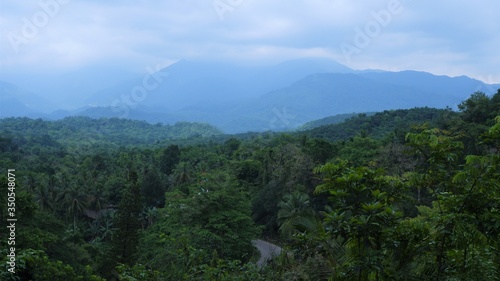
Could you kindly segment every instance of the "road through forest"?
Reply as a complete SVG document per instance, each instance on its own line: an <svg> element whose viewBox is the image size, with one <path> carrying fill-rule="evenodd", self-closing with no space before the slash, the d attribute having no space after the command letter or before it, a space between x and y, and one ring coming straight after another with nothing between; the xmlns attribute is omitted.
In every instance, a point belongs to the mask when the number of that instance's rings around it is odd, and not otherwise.
<svg viewBox="0 0 500 281"><path fill-rule="evenodd" d="M258 249L261 255L260 259L257 262L257 266L261 267L265 264L267 260L271 259L274 256L276 256L280 254L282 250L279 246L270 243L262 240L253 240L252 242L254 246Z"/></svg>

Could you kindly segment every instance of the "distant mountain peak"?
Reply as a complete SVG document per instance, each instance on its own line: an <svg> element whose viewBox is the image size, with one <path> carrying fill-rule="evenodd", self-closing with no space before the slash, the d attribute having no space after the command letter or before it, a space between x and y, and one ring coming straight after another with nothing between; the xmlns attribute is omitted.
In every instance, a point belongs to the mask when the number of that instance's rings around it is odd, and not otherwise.
<svg viewBox="0 0 500 281"><path fill-rule="evenodd" d="M54 119L71 115L84 115L100 117L117 117L144 120L155 123L176 121L209 122L229 132L241 132L260 130L293 129L311 120L344 113L375 111L426 106L442 108L447 106L454 107L475 91L496 92L497 87L465 76L452 77L435 75L428 72L409 70L395 72L376 70L354 70L329 58L305 57L270 65L240 65L229 62L216 62L200 60L182 59L163 68L157 65L145 74L139 74L93 93L91 97L79 103L75 110L55 112L45 117ZM0 83L0 96L9 96L10 101L1 105L0 116L22 113L33 118L34 113L25 105L35 105L39 110L46 102L32 98L20 98L26 91L14 90L15 86ZM93 75L81 80L94 84ZM67 98L78 100L77 92L68 91L77 96ZM9 93L15 93L15 98L11 98ZM18 110L12 111L15 106Z"/></svg>

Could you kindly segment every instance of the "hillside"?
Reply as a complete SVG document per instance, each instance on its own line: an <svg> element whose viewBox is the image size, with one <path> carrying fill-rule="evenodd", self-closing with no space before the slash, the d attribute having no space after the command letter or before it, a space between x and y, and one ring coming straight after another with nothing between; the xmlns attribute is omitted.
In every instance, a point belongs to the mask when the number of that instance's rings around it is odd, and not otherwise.
<svg viewBox="0 0 500 281"><path fill-rule="evenodd" d="M341 123L348 119L349 119L358 115L360 115L356 113L353 113L349 114L340 114L323 118L321 119L311 121L306 123L298 128L297 129L298 131L302 131L309 130L319 127L328 125ZM363 113L369 116L370 116L376 113Z"/></svg>
<svg viewBox="0 0 500 281"><path fill-rule="evenodd" d="M52 141L59 142L63 144L80 144L95 145L100 144L118 146L150 145L157 143L162 143L169 140L178 140L219 135L221 132L211 125L198 123L179 122L173 125L151 124L141 121L113 118L109 119L105 118L98 119L94 119L87 117L68 117L61 120L53 121L44 121L40 119L18 118L8 118L0 120L0 134L5 136L14 135L18 135L17 131L22 133L19 137L26 139L36 141L42 139L52 142Z"/></svg>
<svg viewBox="0 0 500 281"><path fill-rule="evenodd" d="M460 105L460 112L428 108L401 109L379 112L371 116L360 114L343 122L296 133L258 133L221 136L215 128L204 124L180 123L170 126L123 119L93 119L86 117L74 117L53 121L13 118L0 120L0 165L9 169L0 179L4 194L16 192L15 199L21 219L16 224L16 245L30 245L18 250L20 280L35 280L34 275L62 276L59 280L234 280L249 281L290 280L290 276L309 275L308 280L326 280L338 272L357 280L352 270L334 262L339 255L347 260L375 257L395 270L399 276L412 275L414 280L430 280L435 270L436 245L442 238L443 223L451 223L449 237L478 234L492 243L491 252L482 253L485 243L471 239L466 241L476 255L466 261L471 264L478 259L487 266L484 274L473 271L453 260L463 249L450 239L441 250L447 257L447 268L463 267L481 280L495 280L498 270L498 237L500 226L491 223L498 215L500 120L500 91L492 97L476 92ZM262 267L251 241L270 237L287 252ZM8 199L0 200L0 216L8 217ZM0 244L7 248L8 232L1 232ZM405 269L414 262L430 270ZM375 266L364 271L384 273ZM130 258L130 264L120 265L123 257ZM427 121L428 127L410 128ZM350 251L351 243L362 251ZM4 272L0 280L8 280ZM362 239L350 239L354 234ZM1 260L7 264L8 255Z"/></svg>
<svg viewBox="0 0 500 281"><path fill-rule="evenodd" d="M376 138L382 138L393 132L399 134L409 131L413 125L420 125L424 123L428 123L430 127L437 126L442 119L444 114L448 116L458 114L448 110L429 108L424 108L403 109L395 110L388 110L376 113L372 115L362 114L352 117L340 123L322 126L301 132L311 137L326 139L330 141L335 141L346 140L357 135L362 134Z"/></svg>

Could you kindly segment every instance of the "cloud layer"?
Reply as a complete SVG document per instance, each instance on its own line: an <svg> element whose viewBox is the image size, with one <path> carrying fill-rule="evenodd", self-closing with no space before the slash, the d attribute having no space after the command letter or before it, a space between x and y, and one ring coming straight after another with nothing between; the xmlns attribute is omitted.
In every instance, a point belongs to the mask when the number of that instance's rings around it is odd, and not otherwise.
<svg viewBox="0 0 500 281"><path fill-rule="evenodd" d="M46 72L72 70L95 64L120 64L131 69L142 69L146 66L182 59L233 61L244 63L271 63L299 57L329 57L354 68L376 68L390 70L414 69L449 75L467 75L492 83L500 83L500 22L496 13L500 10L499 0L471 1L451 1L380 0L372 1L350 0L298 0L294 1L234 0L104 1L42 0L38 1L2 1L0 20L1 27L0 60L2 71L40 70Z"/></svg>

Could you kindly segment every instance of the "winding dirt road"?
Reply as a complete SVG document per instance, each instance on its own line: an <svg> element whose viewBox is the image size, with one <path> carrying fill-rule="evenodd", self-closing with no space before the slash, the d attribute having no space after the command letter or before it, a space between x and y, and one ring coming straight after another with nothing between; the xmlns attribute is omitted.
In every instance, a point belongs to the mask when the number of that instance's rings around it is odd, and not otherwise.
<svg viewBox="0 0 500 281"><path fill-rule="evenodd" d="M252 242L254 246L258 249L261 255L260 259L257 262L257 266L262 267L269 260L274 256L276 256L280 254L282 250L279 246L270 243L262 240L253 240Z"/></svg>

